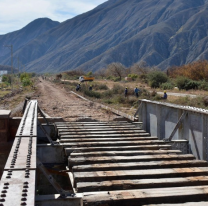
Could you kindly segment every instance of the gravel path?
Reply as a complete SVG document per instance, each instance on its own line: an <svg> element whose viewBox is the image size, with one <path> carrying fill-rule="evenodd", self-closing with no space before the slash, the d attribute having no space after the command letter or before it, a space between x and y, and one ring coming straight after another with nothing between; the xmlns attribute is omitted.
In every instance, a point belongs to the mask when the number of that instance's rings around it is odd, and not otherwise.
<svg viewBox="0 0 208 206"><path fill-rule="evenodd" d="M38 91L33 98L33 99L37 99L40 107L45 113L52 117L62 117L64 120L69 121L75 121L85 119L92 119L98 121L111 121L116 118L119 117L111 112L101 109L101 108L98 104L87 101L84 100L78 97L73 94L66 92L65 89L58 86L48 81L40 80L40 81L37 86L38 87L37 91Z"/></svg>

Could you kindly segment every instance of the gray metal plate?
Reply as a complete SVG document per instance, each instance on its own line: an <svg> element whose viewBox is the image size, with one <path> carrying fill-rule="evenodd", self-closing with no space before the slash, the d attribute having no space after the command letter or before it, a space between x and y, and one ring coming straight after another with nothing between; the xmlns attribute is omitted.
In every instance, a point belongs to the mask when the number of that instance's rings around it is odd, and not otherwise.
<svg viewBox="0 0 208 206"><path fill-rule="evenodd" d="M35 170L30 170L28 174L28 171L20 170L22 171L5 171L3 174L0 184L0 205L3 206L12 206L17 205L17 206L21 205L34 206L35 204ZM29 177L27 178L25 177L27 172Z"/></svg>
<svg viewBox="0 0 208 206"><path fill-rule="evenodd" d="M16 136L20 137L29 136L37 136L37 101L30 101L28 104L23 117L22 118L22 119L17 132L16 135Z"/></svg>
<svg viewBox="0 0 208 206"><path fill-rule="evenodd" d="M13 146L10 152L10 154L7 160L6 166L5 166L4 170L9 170L9 169L13 170L20 169L36 169L36 154L37 142L37 138L35 137L31 137L25 138L16 137L14 141Z"/></svg>

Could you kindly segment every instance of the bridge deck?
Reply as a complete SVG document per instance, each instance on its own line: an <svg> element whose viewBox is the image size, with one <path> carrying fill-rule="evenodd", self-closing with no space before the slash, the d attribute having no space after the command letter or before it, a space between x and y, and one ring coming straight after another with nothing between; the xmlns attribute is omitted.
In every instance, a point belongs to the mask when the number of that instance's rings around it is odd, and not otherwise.
<svg viewBox="0 0 208 206"><path fill-rule="evenodd" d="M137 125L125 122L115 122L111 123L103 122L99 123L95 122L72 122L70 123L56 123L60 138L60 143L65 147L65 153L68 157L68 166L71 171L69 174L74 190L78 193L83 193L83 205L90 206L100 206L145 205L158 205L162 204L169 205L208 205L208 196L208 165L206 161L196 160L194 156L189 154L183 154L178 150L171 150L171 146L155 137L152 137L147 133L141 129L141 124Z"/></svg>

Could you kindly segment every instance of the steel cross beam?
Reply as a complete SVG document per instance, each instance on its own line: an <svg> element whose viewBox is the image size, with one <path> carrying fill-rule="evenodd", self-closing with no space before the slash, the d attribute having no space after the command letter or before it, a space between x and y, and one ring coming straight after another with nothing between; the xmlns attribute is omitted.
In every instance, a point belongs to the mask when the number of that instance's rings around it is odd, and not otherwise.
<svg viewBox="0 0 208 206"><path fill-rule="evenodd" d="M42 172L54 188L60 195L63 198L69 196L74 196L74 194L69 192L70 191L66 191L63 189L62 188L56 181L53 177L47 170L39 159L37 157L37 165L38 167Z"/></svg>

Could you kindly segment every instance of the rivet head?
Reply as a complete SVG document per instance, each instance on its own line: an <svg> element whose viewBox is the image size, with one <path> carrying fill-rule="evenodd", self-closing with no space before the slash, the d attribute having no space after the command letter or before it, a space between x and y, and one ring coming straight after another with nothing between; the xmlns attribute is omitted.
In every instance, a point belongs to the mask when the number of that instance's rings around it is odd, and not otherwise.
<svg viewBox="0 0 208 206"><path fill-rule="evenodd" d="M22 198L21 201L27 201L27 198Z"/></svg>
<svg viewBox="0 0 208 206"><path fill-rule="evenodd" d="M5 202L5 200L6 199L2 198L1 197L0 202Z"/></svg>
<svg viewBox="0 0 208 206"><path fill-rule="evenodd" d="M6 194L2 194L1 197L6 197Z"/></svg>
<svg viewBox="0 0 208 206"><path fill-rule="evenodd" d="M27 196L27 193L22 193L22 196L25 197Z"/></svg>
<svg viewBox="0 0 208 206"><path fill-rule="evenodd" d="M7 191L5 190L3 190L2 193L7 193Z"/></svg>
<svg viewBox="0 0 208 206"><path fill-rule="evenodd" d="M20 204L22 205L20 206L24 205L28 205L26 204L28 203L24 202Z"/></svg>
<svg viewBox="0 0 208 206"><path fill-rule="evenodd" d="M8 181L7 183L4 183L4 185L9 185Z"/></svg>

